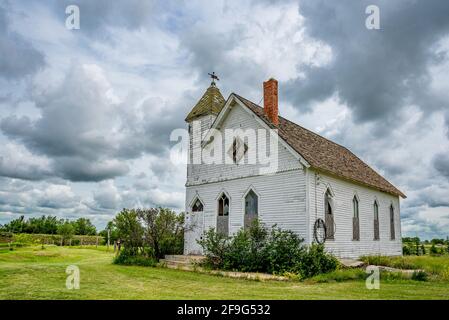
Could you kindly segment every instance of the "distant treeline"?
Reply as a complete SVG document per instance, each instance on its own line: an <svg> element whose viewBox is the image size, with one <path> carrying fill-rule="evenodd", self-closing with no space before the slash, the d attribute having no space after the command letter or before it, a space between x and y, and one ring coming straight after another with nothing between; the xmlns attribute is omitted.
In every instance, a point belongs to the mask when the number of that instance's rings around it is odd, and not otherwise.
<svg viewBox="0 0 449 320"><path fill-rule="evenodd" d="M430 245L448 245L449 243L449 238L443 239L435 238L430 240L426 240L422 241L419 237L403 237L402 240L403 243L416 243Z"/></svg>
<svg viewBox="0 0 449 320"><path fill-rule="evenodd" d="M27 219L23 216L13 220L4 225L0 225L0 231L7 232L16 233L39 234L55 235L59 234L88 235L96 235L97 233L96 227L92 224L90 220L86 218L81 218L71 221L63 219L59 219L55 216L46 216L44 215L40 217L34 217Z"/></svg>

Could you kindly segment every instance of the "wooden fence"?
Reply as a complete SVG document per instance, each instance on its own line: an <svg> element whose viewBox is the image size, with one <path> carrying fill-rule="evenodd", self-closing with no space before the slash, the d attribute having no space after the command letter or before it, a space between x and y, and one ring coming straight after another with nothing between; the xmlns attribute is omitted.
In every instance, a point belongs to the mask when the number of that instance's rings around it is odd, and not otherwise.
<svg viewBox="0 0 449 320"><path fill-rule="evenodd" d="M44 234L32 234L20 233L16 234L3 232L0 235L0 243L13 243L25 245L34 244L39 244L48 245L52 244L57 245L67 245L71 246L88 245L100 245L104 244L104 238L101 236L97 236L75 235L68 238L64 238L60 235Z"/></svg>

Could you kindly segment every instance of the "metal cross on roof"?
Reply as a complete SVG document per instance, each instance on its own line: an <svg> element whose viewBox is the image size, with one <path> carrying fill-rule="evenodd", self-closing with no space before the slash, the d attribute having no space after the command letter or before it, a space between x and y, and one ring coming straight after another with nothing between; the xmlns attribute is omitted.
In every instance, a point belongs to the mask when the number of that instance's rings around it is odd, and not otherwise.
<svg viewBox="0 0 449 320"><path fill-rule="evenodd" d="M208 73L208 74L212 79L211 85L215 85L215 80L219 81L219 79L217 75L216 76L215 72L211 72L213 73Z"/></svg>

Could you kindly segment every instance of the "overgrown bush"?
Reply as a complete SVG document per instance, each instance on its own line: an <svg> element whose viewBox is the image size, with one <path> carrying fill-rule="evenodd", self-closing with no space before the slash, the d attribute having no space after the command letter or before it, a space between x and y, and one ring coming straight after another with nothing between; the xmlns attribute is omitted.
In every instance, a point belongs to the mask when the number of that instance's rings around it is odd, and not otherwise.
<svg viewBox="0 0 449 320"><path fill-rule="evenodd" d="M130 251L125 249L125 250L120 251L114 258L113 262L114 264L127 265L150 266L155 266L157 262L156 259L154 259L152 255L144 254L139 254L137 255Z"/></svg>
<svg viewBox="0 0 449 320"><path fill-rule="evenodd" d="M184 245L184 214L178 214L169 209L161 208L153 208L149 209L140 209L136 210L138 219L143 227L144 245L151 248L154 252L155 257L159 259L164 257L167 254L182 254Z"/></svg>
<svg viewBox="0 0 449 320"><path fill-rule="evenodd" d="M124 248L118 255L114 261L117 264L128 264L151 265L150 260L154 262L168 254L182 254L183 250L184 224L184 215L176 213L168 209L160 208L152 208L150 209L123 209L115 218L109 226L115 234L114 236L120 241Z"/></svg>
<svg viewBox="0 0 449 320"><path fill-rule="evenodd" d="M402 251L403 255L412 255L412 251L410 247L411 246L405 245L403 245Z"/></svg>
<svg viewBox="0 0 449 320"><path fill-rule="evenodd" d="M319 274L326 273L336 270L338 265L338 260L333 256L325 252L323 245L310 245L305 254L298 260L298 264L297 268L299 273L305 278L311 277Z"/></svg>
<svg viewBox="0 0 449 320"><path fill-rule="evenodd" d="M419 270L421 271L417 271L413 272L411 279L413 280L420 281L426 281L428 280L428 276L426 272Z"/></svg>
<svg viewBox="0 0 449 320"><path fill-rule="evenodd" d="M230 250L228 240L229 242L229 238L221 233L217 233L214 229L210 229L203 234L203 239L197 242L203 247L205 256L204 265L213 269L225 269L225 263L227 263L227 269L233 269L229 267L229 262L227 262Z"/></svg>
<svg viewBox="0 0 449 320"><path fill-rule="evenodd" d="M231 270L246 272L263 272L275 274L296 274L303 278L310 277L318 274L332 271L336 269L338 264L336 258L325 252L323 246L314 245L307 247L303 245L303 239L293 232L288 230L283 230L275 226L270 229L265 228L257 219L249 229L240 229L234 237L228 237L216 232L212 229L207 231L198 243L204 248L205 258L203 265L214 269Z"/></svg>

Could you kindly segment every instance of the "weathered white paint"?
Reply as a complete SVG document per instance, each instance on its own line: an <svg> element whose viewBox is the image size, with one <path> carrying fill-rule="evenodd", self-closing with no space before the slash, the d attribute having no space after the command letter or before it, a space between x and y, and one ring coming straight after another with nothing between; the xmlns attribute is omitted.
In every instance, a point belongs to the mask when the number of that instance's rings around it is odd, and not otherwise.
<svg viewBox="0 0 449 320"><path fill-rule="evenodd" d="M310 214L309 231L310 235L313 235L313 224L318 217L324 219L324 196L328 187L333 195L333 202L334 221L336 226L335 239L326 241L325 245L327 250L338 256L342 257L355 258L364 255L402 255L402 250L399 197L395 196L357 184L352 183L311 169L306 169L309 171L307 175L308 179L308 205ZM352 230L353 204L352 200L355 195L359 198L360 241L356 241L352 239L353 235ZM374 240L374 201L377 200L379 207L379 226L380 240ZM395 217L395 231L396 235L395 240L390 240L390 226L389 209L391 204L393 204Z"/></svg>
<svg viewBox="0 0 449 320"><path fill-rule="evenodd" d="M190 169L187 178L187 185L193 185L206 183L223 181L231 179L240 178L259 175L261 167L267 167L266 165L256 164L247 164L248 157L255 155L258 146L256 138L256 147L252 146L248 146L248 152L245 158L246 164L210 164L190 165ZM228 114L221 127L220 131L224 135L225 128L234 129L240 129L244 131L248 129L264 129L260 123L256 120L256 116L250 114L244 110L242 106L236 104ZM278 165L277 172L303 168L297 158L289 152L283 144L279 140L278 145ZM226 141L222 141L222 155L223 163L229 148L230 147L225 145ZM197 157L197 153L200 152L199 148L193 148L192 153L192 157ZM208 145L205 148L207 152L212 145Z"/></svg>
<svg viewBox="0 0 449 320"><path fill-rule="evenodd" d="M256 176L186 187L186 206L188 211L191 212L189 205L198 193L204 201L204 230L216 227L216 221L218 205L217 199L224 191L229 197L230 202L229 231L231 235L244 226L244 196L251 187L259 196L258 202L259 210L259 219L267 226L271 226L275 224L282 228L291 230L305 237L307 230L305 207L306 203L305 180L305 173L303 169L299 169L268 176ZM187 250L190 245L186 244L186 254L191 253Z"/></svg>
<svg viewBox="0 0 449 320"><path fill-rule="evenodd" d="M218 204L217 200L223 191L228 194L230 202L229 229L230 234L237 232L244 224L244 196L252 188L258 194L259 218L266 226L277 225L282 228L291 230L299 234L309 245L313 240L313 224L317 218L324 218L324 193L328 187L333 193L334 219L336 226L335 239L326 241L326 249L338 256L352 258L370 254L401 255L401 235L399 198L389 194L322 173L318 173L306 165L279 140L278 145L278 168L269 175L260 175L260 164L237 164L189 165L186 186L186 212L191 212L191 204L196 196L200 197L204 206L202 230L216 227ZM246 130L250 128L256 130L264 127L256 116L250 113L237 103L230 108L226 116L222 119L219 127L222 132L227 128ZM352 241L352 200L355 194L359 198L360 241ZM379 207L380 240L374 240L374 212L373 203L377 199ZM198 253L198 247L193 242L198 235L186 234L185 254ZM395 225L396 239L390 241L389 207L392 203L395 209ZM215 121L215 116L202 117L201 131L204 132ZM248 154L257 150L254 146L248 145ZM223 143L222 148L223 156L228 152ZM191 158L195 152L200 152L198 148L192 150ZM314 183L317 176L319 184ZM211 147L206 144L204 148Z"/></svg>

